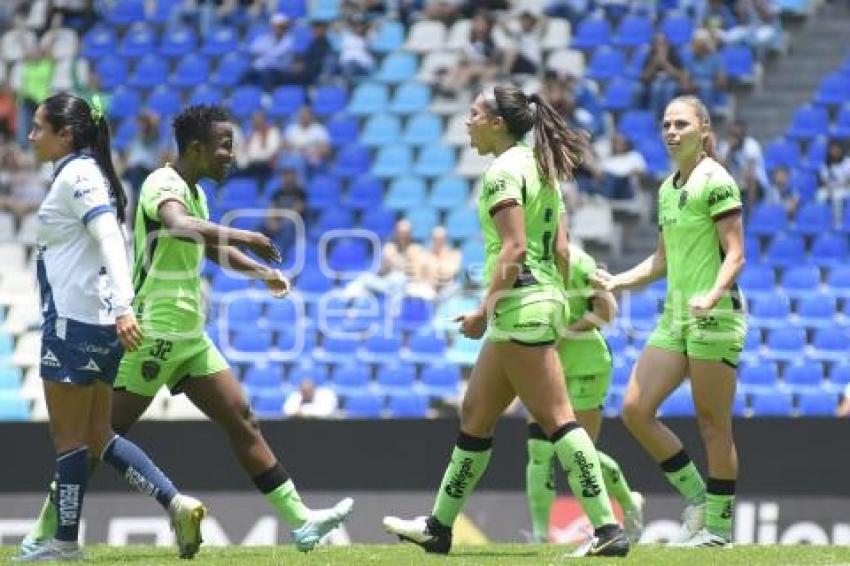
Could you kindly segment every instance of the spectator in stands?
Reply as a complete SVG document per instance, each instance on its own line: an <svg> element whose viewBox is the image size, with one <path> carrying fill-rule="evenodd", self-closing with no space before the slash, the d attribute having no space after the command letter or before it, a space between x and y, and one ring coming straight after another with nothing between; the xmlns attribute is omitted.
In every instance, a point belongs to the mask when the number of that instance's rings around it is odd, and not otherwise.
<svg viewBox="0 0 850 566"><path fill-rule="evenodd" d="M7 80L0 82L0 138L4 141L15 139L17 131L17 122L18 112L15 99L15 94Z"/></svg>
<svg viewBox="0 0 850 566"><path fill-rule="evenodd" d="M297 153L304 157L310 167L317 167L324 163L330 155L330 138L327 128L316 120L311 108L305 104L298 112L297 119L286 128L284 134L284 149Z"/></svg>
<svg viewBox="0 0 850 566"><path fill-rule="evenodd" d="M720 141L717 150L719 159L736 181L745 196L745 203L752 204L759 200L770 182L765 169L762 148L758 141L747 135L747 124L742 120L735 120L728 127L726 139Z"/></svg>
<svg viewBox="0 0 850 566"><path fill-rule="evenodd" d="M834 202L842 200L850 194L850 157L844 144L836 139L831 139L828 143L825 163L819 172L820 187L817 194L818 200Z"/></svg>
<svg viewBox="0 0 850 566"><path fill-rule="evenodd" d="M517 26L513 26L511 22L504 18L499 20L499 27L507 36L511 42L510 46L504 48L504 57L501 69L507 74L537 74L542 65L543 51L542 41L547 23L545 18L536 16L526 9L520 13Z"/></svg>
<svg viewBox="0 0 850 566"><path fill-rule="evenodd" d="M282 144L280 129L274 124L269 122L264 111L258 111L252 114L250 130L244 142L240 162L244 173L259 179L265 179L272 175L275 159Z"/></svg>
<svg viewBox="0 0 850 566"><path fill-rule="evenodd" d="M304 85L313 85L331 77L337 72L336 53L328 37L328 23L316 20L312 24L312 38L305 52L298 63Z"/></svg>
<svg viewBox="0 0 850 566"><path fill-rule="evenodd" d="M850 416L850 383L848 383L845 388L843 394L843 398L837 410L837 417L846 417Z"/></svg>
<svg viewBox="0 0 850 566"><path fill-rule="evenodd" d="M367 20L361 15L355 15L350 18L348 26L342 29L340 41L340 65L343 76L350 80L365 76L372 72L375 66L375 60L369 49L369 42L371 38L370 26Z"/></svg>
<svg viewBox="0 0 850 566"><path fill-rule="evenodd" d="M623 135L618 132L611 137L609 148L604 148L600 155L591 153L592 158L583 164L584 168L592 174L592 181L588 186L584 186L580 183L579 188L589 192L594 192L610 199L634 199L637 190L639 190L641 177L647 170L646 162L642 156Z"/></svg>
<svg viewBox="0 0 850 566"><path fill-rule="evenodd" d="M271 17L271 31L257 37L249 46L249 52L255 58L251 68L247 73L244 80L260 85L267 90L271 90L291 78L291 70L294 54L294 40L290 29L290 20L285 14L277 13Z"/></svg>
<svg viewBox="0 0 850 566"><path fill-rule="evenodd" d="M4 32L0 44L0 49L4 62L15 62L23 59L36 48L38 42L36 34L28 27L27 22L29 7L27 4L21 4L16 10L12 22L12 27Z"/></svg>
<svg viewBox="0 0 850 566"><path fill-rule="evenodd" d="M269 209L262 221L255 229L255 231L262 233L272 241L282 253L288 251L294 243L296 238L296 232L294 223L290 220L281 216L280 214L276 214L274 209Z"/></svg>
<svg viewBox="0 0 850 566"><path fill-rule="evenodd" d="M451 26L455 21L461 17L461 10L465 0L425 0L422 14L424 19L429 20L433 20L441 22L447 26Z"/></svg>
<svg viewBox="0 0 850 566"><path fill-rule="evenodd" d="M691 45L691 56L686 59L685 66L688 73L689 85L685 88L685 92L698 95L710 109L719 101L718 91L723 91L727 85L726 75L721 61L716 52L716 46L709 30L702 28L694 32Z"/></svg>
<svg viewBox="0 0 850 566"><path fill-rule="evenodd" d="M333 416L338 406L337 396L331 388L322 386L317 386L312 378L306 378L301 381L298 390L289 394L283 406L283 413L289 417L312 418L325 418Z"/></svg>
<svg viewBox="0 0 850 566"><path fill-rule="evenodd" d="M438 78L438 91L445 96L453 97L472 88L475 89L481 83L488 82L494 79L501 69L502 53L497 47L493 35L494 21L488 12L480 11L472 18L470 26L470 34L468 40L461 48L461 59L455 67L439 73Z"/></svg>
<svg viewBox="0 0 850 566"><path fill-rule="evenodd" d="M735 4L736 23L730 28L718 30L717 34L724 43L744 43L755 48L759 58L763 58L767 50L781 50L784 42L784 34L777 12L768 0L738 0Z"/></svg>
<svg viewBox="0 0 850 566"><path fill-rule="evenodd" d="M764 202L783 205L790 217L794 216L799 205L800 198L798 192L791 186L790 179L790 174L788 168L784 166L779 166L772 171L771 176L771 180L764 192L763 198ZM746 203L750 210L755 206L758 198L754 193L748 194Z"/></svg>
<svg viewBox="0 0 850 566"><path fill-rule="evenodd" d="M547 16L568 19L574 28L588 14L592 11L593 4L592 0L550 0L546 3L545 12Z"/></svg>
<svg viewBox="0 0 850 566"><path fill-rule="evenodd" d="M36 210L46 195L47 181L42 173L43 169L38 169L27 153L24 153L15 143L9 143L4 145L0 157L0 210L9 211L19 219Z"/></svg>
<svg viewBox="0 0 850 566"><path fill-rule="evenodd" d="M722 40L721 36L725 31L734 28L738 23L734 13L731 7L732 3L726 0L708 0L708 4L704 14L703 25L710 30L715 37Z"/></svg>
<svg viewBox="0 0 850 566"><path fill-rule="evenodd" d="M65 25L77 31L81 37L97 22L98 17L95 7L95 0L52 0L49 4L51 12L50 17L52 18L55 13L61 14Z"/></svg>
<svg viewBox="0 0 850 566"><path fill-rule="evenodd" d="M137 116L138 131L126 149L125 169L123 177L130 183L135 195L137 195L145 178L154 170L160 167L166 161L166 148L159 135L159 117L152 112L144 111Z"/></svg>
<svg viewBox="0 0 850 566"><path fill-rule="evenodd" d="M660 118L668 102L679 92L688 86L688 76L678 52L672 47L664 34L659 32L655 34L651 47L643 68L640 79L644 87L644 96L646 103L655 116Z"/></svg>
<svg viewBox="0 0 850 566"><path fill-rule="evenodd" d="M22 147L26 147L32 118L37 106L49 96L56 62L42 46L35 46L28 54L22 65L20 90L18 92L19 101L18 126L18 144Z"/></svg>
<svg viewBox="0 0 850 566"><path fill-rule="evenodd" d="M276 190L272 196L271 203L272 207L280 209L290 210L302 216L302 219L306 210L306 192L299 182L296 170L291 167L284 167L281 173L281 184L280 188Z"/></svg>
<svg viewBox="0 0 850 566"><path fill-rule="evenodd" d="M462 255L460 251L448 242L446 228L437 225L432 231L430 248L424 251L422 261L422 278L433 290L437 297L445 297L457 288L457 276L460 270Z"/></svg>

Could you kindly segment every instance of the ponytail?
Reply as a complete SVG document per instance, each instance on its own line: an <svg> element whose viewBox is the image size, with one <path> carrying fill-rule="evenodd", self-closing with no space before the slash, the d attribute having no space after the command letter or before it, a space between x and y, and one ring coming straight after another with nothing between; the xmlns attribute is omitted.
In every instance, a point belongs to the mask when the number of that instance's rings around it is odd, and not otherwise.
<svg viewBox="0 0 850 566"><path fill-rule="evenodd" d="M534 114L534 150L538 168L551 187L557 187L562 180L569 180L573 178L573 170L581 163L582 157L587 148L588 142L588 136L584 131L571 129L560 114L549 104L536 93L528 97L529 103L535 104L537 108Z"/></svg>
<svg viewBox="0 0 850 566"><path fill-rule="evenodd" d="M126 214L127 198L121 182L113 164L111 152L110 134L108 122L103 115L92 120L91 137L90 147L92 156L95 160L109 183L110 193L116 204L116 213L120 223L124 223Z"/></svg>

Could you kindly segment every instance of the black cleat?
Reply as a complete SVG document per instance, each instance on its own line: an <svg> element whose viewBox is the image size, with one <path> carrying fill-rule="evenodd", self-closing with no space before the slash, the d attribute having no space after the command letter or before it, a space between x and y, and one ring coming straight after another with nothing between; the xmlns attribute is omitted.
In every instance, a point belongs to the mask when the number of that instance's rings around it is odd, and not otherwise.
<svg viewBox="0 0 850 566"><path fill-rule="evenodd" d="M411 520L406 520L388 516L383 519L384 528L388 533L397 535L400 540L413 543L419 546L429 553L440 554L448 554L452 544L452 530L438 522L434 517L421 516Z"/></svg>

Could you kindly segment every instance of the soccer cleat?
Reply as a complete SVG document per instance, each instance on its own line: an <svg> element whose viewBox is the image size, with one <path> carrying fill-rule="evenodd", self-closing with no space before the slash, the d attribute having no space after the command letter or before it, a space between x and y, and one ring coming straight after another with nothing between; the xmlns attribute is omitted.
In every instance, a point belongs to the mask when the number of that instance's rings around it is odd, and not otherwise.
<svg viewBox="0 0 850 566"><path fill-rule="evenodd" d="M687 540L682 542L671 543L667 546L681 548L732 548L732 541L720 535L713 534L705 528L701 528L694 536Z"/></svg>
<svg viewBox="0 0 850 566"><path fill-rule="evenodd" d="M172 527L175 533L180 558L192 559L198 551L202 542L201 529L201 523L207 512L206 508L199 500L178 493L169 505L169 511Z"/></svg>
<svg viewBox="0 0 850 566"><path fill-rule="evenodd" d="M682 524L678 536L671 543L682 543L687 541L694 537L698 532L704 528L705 524L705 511L706 505L704 503L695 505L690 504L685 508L682 514Z"/></svg>
<svg viewBox="0 0 850 566"><path fill-rule="evenodd" d="M20 554L25 555L36 551L53 539L55 533L57 521L57 517L54 503L56 491L56 481L50 482L49 495L40 512L39 517L31 530L23 539L20 546Z"/></svg>
<svg viewBox="0 0 850 566"><path fill-rule="evenodd" d="M383 519L383 526L388 533L397 535L400 540L413 543L421 547L428 553L443 554L448 554L452 544L452 529L441 524L433 517L420 516L411 520L407 520L388 516Z"/></svg>
<svg viewBox="0 0 850 566"><path fill-rule="evenodd" d="M305 552L312 550L324 536L335 529L342 523L350 518L353 508L353 499L345 498L329 509L311 511L307 520L298 528L292 532L292 537L298 550Z"/></svg>
<svg viewBox="0 0 850 566"><path fill-rule="evenodd" d="M630 545L629 540L623 530L617 526L609 530L604 534L594 536L586 543L579 547L566 557L570 558L597 557L625 557L628 553L630 549Z"/></svg>
<svg viewBox="0 0 850 566"><path fill-rule="evenodd" d="M624 513L623 522L623 530L631 545L635 545L639 543L642 534L644 523L643 516L644 498L641 493L634 491L631 492L632 508Z"/></svg>
<svg viewBox="0 0 850 566"><path fill-rule="evenodd" d="M84 554L76 543L64 543L51 539L51 540L39 543L32 551L25 554L23 552L18 556L12 558L12 562L30 562L53 561L78 561L84 559Z"/></svg>

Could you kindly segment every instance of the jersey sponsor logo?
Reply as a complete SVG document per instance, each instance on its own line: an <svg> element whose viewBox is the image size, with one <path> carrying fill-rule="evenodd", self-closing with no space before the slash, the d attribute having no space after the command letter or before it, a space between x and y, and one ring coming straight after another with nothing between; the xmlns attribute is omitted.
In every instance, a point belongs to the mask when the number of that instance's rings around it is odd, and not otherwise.
<svg viewBox="0 0 850 566"><path fill-rule="evenodd" d="M473 476L472 470L473 462L472 458L467 457L461 461L460 468L447 484L444 490L447 495L452 498L459 499L463 496L469 481Z"/></svg>
<svg viewBox="0 0 850 566"><path fill-rule="evenodd" d="M101 372L101 369L95 362L91 357L87 364L76 369L80 370L84 370L88 371Z"/></svg>
<svg viewBox="0 0 850 566"><path fill-rule="evenodd" d="M735 187L732 185L723 185L725 186L715 187L710 193L708 199L708 205L712 207L727 200L735 197Z"/></svg>
<svg viewBox="0 0 850 566"><path fill-rule="evenodd" d="M507 180L503 177L497 177L497 178L489 180L485 183L484 191L487 198L493 197L495 195L504 192L507 188Z"/></svg>
<svg viewBox="0 0 850 566"><path fill-rule="evenodd" d="M41 359L41 365L48 367L52 367L57 368L61 366L60 362L54 353L48 348L45 353Z"/></svg>
<svg viewBox="0 0 850 566"><path fill-rule="evenodd" d="M582 497L587 498L596 497L601 494L601 489L597 480L593 474L594 464L588 461L582 451L577 451L574 456L573 459L579 471L580 482L582 489Z"/></svg>
<svg viewBox="0 0 850 566"><path fill-rule="evenodd" d="M155 361L151 360L147 360L142 363L141 368L141 373L143 378L147 381L151 381L155 379L159 373L160 369L160 365Z"/></svg>

